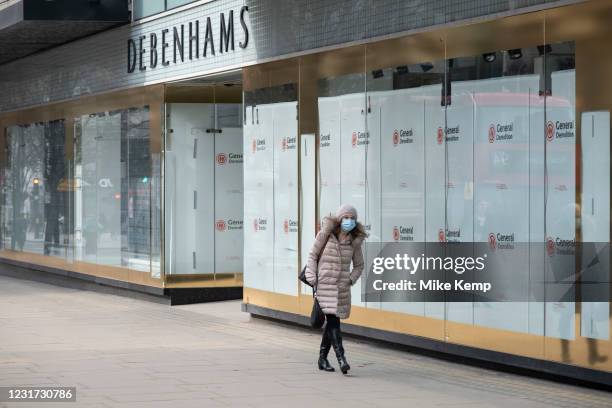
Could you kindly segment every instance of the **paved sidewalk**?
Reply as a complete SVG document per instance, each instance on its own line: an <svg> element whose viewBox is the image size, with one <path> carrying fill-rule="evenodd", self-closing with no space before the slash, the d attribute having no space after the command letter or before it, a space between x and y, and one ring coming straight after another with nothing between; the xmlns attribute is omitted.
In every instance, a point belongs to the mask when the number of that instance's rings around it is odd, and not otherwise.
<svg viewBox="0 0 612 408"><path fill-rule="evenodd" d="M501 407L612 407L612 394L608 393L451 363L361 341L345 340L352 376L320 372L315 367L320 334L309 330L254 318L242 312L238 301L171 307L141 300L93 292L81 291L0 276L0 386L56 385L77 387L77 403L54 403L48 406L83 407L317 407ZM43 404L16 403L9 405L21 408L47 406Z"/></svg>

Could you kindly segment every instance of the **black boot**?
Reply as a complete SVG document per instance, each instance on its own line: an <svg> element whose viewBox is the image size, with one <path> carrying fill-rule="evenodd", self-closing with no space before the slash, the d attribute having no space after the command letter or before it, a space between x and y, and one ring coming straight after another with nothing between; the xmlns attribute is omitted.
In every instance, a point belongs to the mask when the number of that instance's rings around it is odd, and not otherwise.
<svg viewBox="0 0 612 408"><path fill-rule="evenodd" d="M329 352L331 347L331 342L327 329L323 334L322 341L320 347L320 352L318 362L318 366L319 370L331 372L336 371L330 364L327 358Z"/></svg>
<svg viewBox="0 0 612 408"><path fill-rule="evenodd" d="M342 343L342 338L340 330L338 328L334 328L331 332L331 337L332 345L334 349L340 368L343 374L347 374L350 369L350 367L344 355L344 351Z"/></svg>

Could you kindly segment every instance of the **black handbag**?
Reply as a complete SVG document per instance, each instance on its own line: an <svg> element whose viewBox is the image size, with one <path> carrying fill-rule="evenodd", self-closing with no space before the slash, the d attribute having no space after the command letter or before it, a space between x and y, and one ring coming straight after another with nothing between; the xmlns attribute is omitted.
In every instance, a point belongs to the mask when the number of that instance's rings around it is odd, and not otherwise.
<svg viewBox="0 0 612 408"><path fill-rule="evenodd" d="M315 285L313 288L313 305L310 318L310 324L312 328L318 329L322 327L325 321L325 316L316 297L316 292L318 285L318 270L315 275Z"/></svg>
<svg viewBox="0 0 612 408"><path fill-rule="evenodd" d="M322 327L325 322L325 316L316 297L316 292L318 285L318 270L316 271L315 276L315 284L313 287L306 279L306 265L299 275L299 280L313 288L313 306L311 311L310 320L310 324L312 328L318 329ZM324 251L326 245L329 239L329 235L323 247L322 251Z"/></svg>
<svg viewBox="0 0 612 408"><path fill-rule="evenodd" d="M310 320L310 324L312 328L318 329L322 327L325 321L325 316L321 308L317 299L313 296L314 300L313 301L313 307L311 313Z"/></svg>

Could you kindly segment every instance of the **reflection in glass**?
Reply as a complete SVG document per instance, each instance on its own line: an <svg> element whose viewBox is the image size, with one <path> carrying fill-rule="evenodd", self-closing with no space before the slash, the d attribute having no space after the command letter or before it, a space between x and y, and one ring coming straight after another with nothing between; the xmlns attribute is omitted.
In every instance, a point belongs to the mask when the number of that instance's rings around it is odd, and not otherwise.
<svg viewBox="0 0 612 408"><path fill-rule="evenodd" d="M75 172L76 188L74 200L75 250L75 259L97 264L123 267L144 271L151 271L153 266L151 262L153 217L159 210L159 204L153 204L159 193L152 185L159 176L154 177L154 163L151 157L149 107L141 107L84 115L75 119Z"/></svg>
<svg viewBox="0 0 612 408"><path fill-rule="evenodd" d="M68 177L71 163L65 159L65 136L64 119L25 125L10 126L6 131L7 159L4 175L4 204L2 222L3 230L2 234L3 248L59 257L68 257L70 252L70 185Z"/></svg>

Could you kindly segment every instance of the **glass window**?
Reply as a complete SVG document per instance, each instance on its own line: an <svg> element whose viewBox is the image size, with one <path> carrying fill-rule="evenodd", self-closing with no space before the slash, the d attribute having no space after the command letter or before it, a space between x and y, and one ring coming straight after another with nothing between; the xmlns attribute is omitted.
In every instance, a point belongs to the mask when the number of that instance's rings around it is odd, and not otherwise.
<svg viewBox="0 0 612 408"><path fill-rule="evenodd" d="M137 270L149 271L151 267L151 243L153 207L152 200L152 174L153 164L150 146L149 107L145 106L140 108L134 108L83 115L75 119L75 177L76 181L75 208L76 259L102 265L122 266Z"/></svg>
<svg viewBox="0 0 612 408"><path fill-rule="evenodd" d="M142 18L174 8L180 6L190 3L194 2L196 0L134 0L133 5L134 20Z"/></svg>
<svg viewBox="0 0 612 408"><path fill-rule="evenodd" d="M245 283L250 287L297 296L298 284L296 280L296 272L298 268L298 91L298 66L295 59L266 65L264 69L256 67L244 71L244 170L244 264L249 266L249 274Z"/></svg>
<svg viewBox="0 0 612 408"><path fill-rule="evenodd" d="M70 189L69 177L70 165L65 155L65 134L64 119L14 126L6 128L7 162L4 171L4 204L2 218L3 230L2 234L3 248L19 251L62 257L70 257L71 226Z"/></svg>
<svg viewBox="0 0 612 408"><path fill-rule="evenodd" d="M133 11L135 20L155 14L161 12L165 10L165 0L134 0L133 5Z"/></svg>
<svg viewBox="0 0 612 408"><path fill-rule="evenodd" d="M193 2L194 0L166 0L166 9L168 10L172 8L176 7Z"/></svg>
<svg viewBox="0 0 612 408"><path fill-rule="evenodd" d="M601 16L611 14L604 6L584 5L541 13L424 33L299 57L299 137L316 136L316 197L300 202L300 224L313 201L318 221L345 202L354 204L369 232L370 249L380 242L462 242L461 247L497 251L490 269L492 281L521 292L520 298L494 302L487 298L458 299L449 295L439 302L417 302L412 296L403 302L363 301L358 290L351 300L359 309L358 324L432 338L464 345L610 370L610 328L609 280L610 268L610 83L606 78L607 60L601 57L601 48L612 32ZM250 217L254 201L273 228L282 222L276 199L291 189L276 182L275 150L270 157L249 152L248 140L272 139L278 124L264 109L283 100L274 85L282 85L276 63L245 68L245 216ZM276 280L281 261L272 255L276 237L259 234L257 241L245 233L245 287L285 293ZM301 260L308 255L310 236L303 233L310 226L301 224ZM300 199L305 198L304 179L310 179L300 167ZM583 33L571 30L576 20L591 28ZM277 303L284 311L288 303L285 298ZM266 308L275 302L266 297ZM283 126L293 118L282 117ZM296 309L303 311L301 298Z"/></svg>

